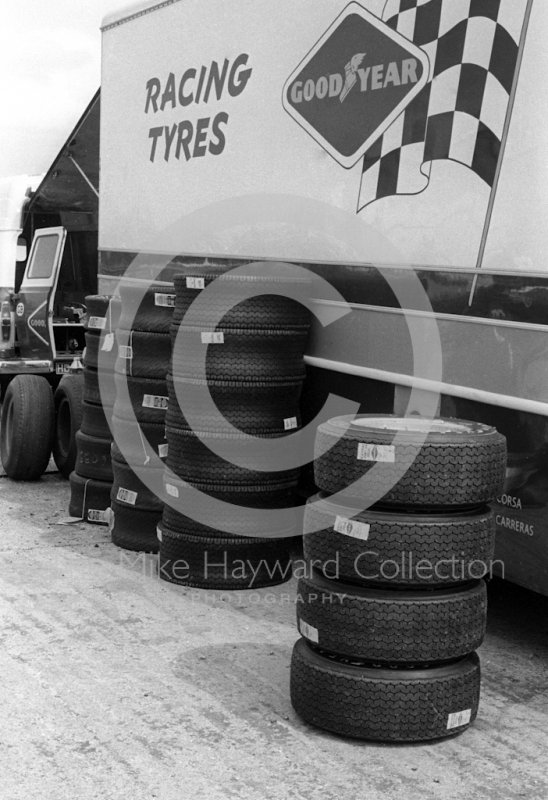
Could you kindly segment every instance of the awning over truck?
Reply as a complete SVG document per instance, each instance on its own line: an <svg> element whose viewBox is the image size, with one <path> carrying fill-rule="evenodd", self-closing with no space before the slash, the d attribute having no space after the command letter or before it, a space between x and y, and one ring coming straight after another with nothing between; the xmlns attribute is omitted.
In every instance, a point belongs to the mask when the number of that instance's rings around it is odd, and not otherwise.
<svg viewBox="0 0 548 800"><path fill-rule="evenodd" d="M27 213L70 212L98 213L99 172L99 134L100 112L100 90L94 97L49 169L28 206Z"/></svg>

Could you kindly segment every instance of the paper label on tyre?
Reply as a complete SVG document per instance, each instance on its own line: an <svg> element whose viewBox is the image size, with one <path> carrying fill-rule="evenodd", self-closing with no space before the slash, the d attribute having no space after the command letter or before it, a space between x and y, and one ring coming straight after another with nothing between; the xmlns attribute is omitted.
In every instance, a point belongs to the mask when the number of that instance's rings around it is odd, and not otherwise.
<svg viewBox="0 0 548 800"><path fill-rule="evenodd" d="M144 395L142 405L143 407L147 408L163 410L167 410L168 406L168 397L162 396Z"/></svg>
<svg viewBox="0 0 548 800"><path fill-rule="evenodd" d="M110 521L110 509L102 510L89 509L87 515L88 521L97 523L108 524Z"/></svg>
<svg viewBox="0 0 548 800"><path fill-rule="evenodd" d="M186 280L186 287L189 289L201 290L205 288L205 278L188 277Z"/></svg>
<svg viewBox="0 0 548 800"><path fill-rule="evenodd" d="M160 528L158 527L157 526L156 531L157 539L161 542L163 541L162 536L162 532Z"/></svg>
<svg viewBox="0 0 548 800"><path fill-rule="evenodd" d="M224 344L224 332L201 332L201 340L202 344Z"/></svg>
<svg viewBox="0 0 548 800"><path fill-rule="evenodd" d="M175 498L179 498L179 492L178 488L170 484L165 483L165 486L167 494Z"/></svg>
<svg viewBox="0 0 548 800"><path fill-rule="evenodd" d="M288 418L284 419L284 429L287 430L291 430L297 428L298 424L297 417L291 417L293 418Z"/></svg>
<svg viewBox="0 0 548 800"><path fill-rule="evenodd" d="M301 634L310 641L317 644L319 643L319 630L305 622L304 620L300 619L299 622L299 629Z"/></svg>
<svg viewBox="0 0 548 800"><path fill-rule="evenodd" d="M115 342L115 337L114 333L110 333L105 336L103 344L101 350L107 352L111 352L114 346Z"/></svg>
<svg viewBox="0 0 548 800"><path fill-rule="evenodd" d="M121 359L133 360L133 348L130 346L119 346L118 350L118 354Z"/></svg>
<svg viewBox="0 0 548 800"><path fill-rule="evenodd" d="M369 524L349 519L341 516L337 516L333 528L336 532L345 535L365 541L369 539L370 526Z"/></svg>
<svg viewBox="0 0 548 800"><path fill-rule="evenodd" d="M168 444L163 444L158 446L158 450L159 456L160 458L164 458L168 456Z"/></svg>
<svg viewBox="0 0 548 800"><path fill-rule="evenodd" d="M137 492L131 491L124 488L120 487L117 494L117 500L131 505L135 505L138 496Z"/></svg>
<svg viewBox="0 0 548 800"><path fill-rule="evenodd" d="M89 328L87 329L103 330L105 329L107 320L106 317L101 317L93 316L89 318L87 327Z"/></svg>
<svg viewBox="0 0 548 800"><path fill-rule="evenodd" d="M394 463L395 461L395 447L391 445L377 445L362 443L358 444L358 452L357 456L358 460L363 460L379 462Z"/></svg>
<svg viewBox="0 0 548 800"><path fill-rule="evenodd" d="M175 308L176 295L172 294L155 293L155 305L158 307Z"/></svg>
<svg viewBox="0 0 548 800"><path fill-rule="evenodd" d="M462 711L448 714L448 718L447 727L448 730L456 728L469 723L470 722L472 710L471 709L467 709Z"/></svg>

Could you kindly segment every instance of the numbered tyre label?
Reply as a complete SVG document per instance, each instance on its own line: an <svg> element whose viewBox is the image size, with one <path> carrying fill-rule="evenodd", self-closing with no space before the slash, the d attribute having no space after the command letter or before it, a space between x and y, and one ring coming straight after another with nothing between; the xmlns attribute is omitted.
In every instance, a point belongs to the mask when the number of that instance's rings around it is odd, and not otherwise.
<svg viewBox="0 0 548 800"><path fill-rule="evenodd" d="M448 730L463 726L469 724L471 717L472 709L467 709L462 711L449 714L448 717L447 728Z"/></svg>
<svg viewBox="0 0 548 800"><path fill-rule="evenodd" d="M161 458L166 458L168 455L168 444L163 444L158 446L158 451L160 459Z"/></svg>
<svg viewBox="0 0 548 800"><path fill-rule="evenodd" d="M110 520L110 509L103 510L89 509L87 515L88 521L92 522L105 524L109 524Z"/></svg>
<svg viewBox="0 0 548 800"><path fill-rule="evenodd" d="M155 293L155 305L158 307L173 308L175 307L176 295L172 294L167 294Z"/></svg>
<svg viewBox="0 0 548 800"><path fill-rule="evenodd" d="M356 521L341 516L337 516L333 528L336 532L348 536L365 541L369 539L370 526L369 524Z"/></svg>
<svg viewBox="0 0 548 800"><path fill-rule="evenodd" d="M202 344L224 344L224 332L201 332L201 340Z"/></svg>
<svg viewBox="0 0 548 800"><path fill-rule="evenodd" d="M165 488L168 495L175 498L179 498L179 492L178 488L170 484L165 483Z"/></svg>
<svg viewBox="0 0 548 800"><path fill-rule="evenodd" d="M395 463L395 447L391 445L377 445L362 443L358 444L358 452L357 456L358 460L362 460L380 462Z"/></svg>
<svg viewBox="0 0 548 800"><path fill-rule="evenodd" d="M297 417L291 417L293 418L288 418L284 419L284 429L287 430L292 430L297 428L298 424Z"/></svg>
<svg viewBox="0 0 548 800"><path fill-rule="evenodd" d="M124 488L120 487L117 494L117 500L131 505L135 505L137 500L138 495L137 492L131 491Z"/></svg>
<svg viewBox="0 0 548 800"><path fill-rule="evenodd" d="M186 280L186 286L188 289L201 290L205 288L205 278L188 277Z"/></svg>
<svg viewBox="0 0 548 800"><path fill-rule="evenodd" d="M168 406L168 402L169 398L164 396L144 395L142 405L142 407L147 408L163 410L167 410Z"/></svg>
<svg viewBox="0 0 548 800"><path fill-rule="evenodd" d="M101 317L93 316L88 319L88 329L103 330L105 329L107 321L106 317Z"/></svg>
<svg viewBox="0 0 548 800"><path fill-rule="evenodd" d="M129 360L133 360L133 348L130 346L119 346L118 350L118 354L121 359Z"/></svg>
<svg viewBox="0 0 548 800"><path fill-rule="evenodd" d="M319 631L314 627L310 625L301 619L299 621L299 628L301 635L310 641L317 644L319 643Z"/></svg>

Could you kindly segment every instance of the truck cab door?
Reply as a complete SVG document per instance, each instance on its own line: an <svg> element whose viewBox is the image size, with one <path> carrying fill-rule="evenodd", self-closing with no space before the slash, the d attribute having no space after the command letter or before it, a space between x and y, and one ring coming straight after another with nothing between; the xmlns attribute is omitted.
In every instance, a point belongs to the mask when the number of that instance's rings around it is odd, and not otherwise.
<svg viewBox="0 0 548 800"><path fill-rule="evenodd" d="M35 234L30 254L16 302L15 314L19 354L22 359L53 359L53 304L66 238L66 230L62 227L38 229Z"/></svg>

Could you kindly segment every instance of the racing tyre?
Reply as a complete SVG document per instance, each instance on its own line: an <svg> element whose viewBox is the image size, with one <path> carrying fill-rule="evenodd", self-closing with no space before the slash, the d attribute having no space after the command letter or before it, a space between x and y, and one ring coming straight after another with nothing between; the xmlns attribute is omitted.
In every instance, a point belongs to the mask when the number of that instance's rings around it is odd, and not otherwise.
<svg viewBox="0 0 548 800"><path fill-rule="evenodd" d="M113 372L100 371L89 367L84 367L84 392L83 399L88 403L96 405L103 405L107 407L113 407L116 400L116 386Z"/></svg>
<svg viewBox="0 0 548 800"><path fill-rule="evenodd" d="M77 457L75 470L79 476L102 481L108 481L112 482L113 476L111 462L111 439L101 439L89 436L80 431L76 434L77 452Z"/></svg>
<svg viewBox="0 0 548 800"><path fill-rule="evenodd" d="M449 586L484 577L491 568L495 542L495 527L494 512L486 506L477 510L456 512L452 514L426 514L385 511L371 508L361 512L350 507L330 502L322 493L309 499L305 511L304 531L312 530L303 539L304 557L327 578L335 577L351 583L372 586L388 585L396 588Z"/></svg>
<svg viewBox="0 0 548 800"><path fill-rule="evenodd" d="M112 438L112 433L109 424L109 420L112 421L113 408L104 406L91 404L85 401L82 403L82 420L80 430L84 433L93 437L105 439Z"/></svg>
<svg viewBox="0 0 548 800"><path fill-rule="evenodd" d="M161 517L161 512L154 510L145 510L135 508L113 501L111 505L110 524L110 531L113 544L123 549L140 552L157 553L159 548L156 529Z"/></svg>
<svg viewBox="0 0 548 800"><path fill-rule="evenodd" d="M110 517L108 511L111 503L110 496L112 486L110 482L93 480L84 478L73 472L69 478L71 492L69 510L71 516L80 518L92 524L108 524Z"/></svg>
<svg viewBox="0 0 548 800"><path fill-rule="evenodd" d="M77 457L76 434L81 427L83 412L83 374L63 376L54 394L55 420L55 431L52 446L52 454L59 471L65 478L69 477L75 466Z"/></svg>
<svg viewBox="0 0 548 800"><path fill-rule="evenodd" d="M453 660L472 652L481 645L485 632L487 605L486 583L481 579L460 587L436 591L386 591L358 587L339 581L331 581L313 572L311 577L300 578L297 591L297 618L300 634L323 650L347 657L356 657L365 661L412 665Z"/></svg>
<svg viewBox="0 0 548 800"><path fill-rule="evenodd" d="M294 647L291 664L290 692L292 705L297 713L308 723L334 733L355 738L385 742L418 742L438 739L462 732L476 719L480 695L480 665L478 655L473 653L458 661L446 665L411 669L384 669L369 665L354 659L342 659L312 647L301 638Z"/></svg>
<svg viewBox="0 0 548 800"><path fill-rule="evenodd" d="M84 363L85 367L96 370L100 368L106 371L113 371L116 363L117 355L117 350L114 341L108 341L105 337L97 335L95 332L86 332L85 337L86 345L84 359Z"/></svg>
<svg viewBox="0 0 548 800"><path fill-rule="evenodd" d="M113 416L113 427L114 443L112 447L113 458L119 461L128 463L133 466L145 466L150 463L151 459L156 456L162 459L166 458L168 451L167 441L165 433L165 426L161 424L133 422Z"/></svg>
<svg viewBox="0 0 548 800"><path fill-rule="evenodd" d="M376 467L368 482L379 497L379 504L392 507L435 509L455 509L486 504L500 493L504 484L506 464L506 439L492 427L479 423L453 419L424 420L419 418L372 415L359 415L353 422L350 416L337 417L319 426L316 442L315 480L318 487L329 494L340 492L350 497L364 498L364 486L352 485ZM321 454L327 445L330 449Z"/></svg>
<svg viewBox="0 0 548 800"><path fill-rule="evenodd" d="M115 373L115 382L117 389L117 397L114 406L114 413L117 417L131 419L132 413L139 423L165 424L166 411L168 403L167 388L165 380L127 376ZM122 398L121 389L127 383L130 405Z"/></svg>
<svg viewBox="0 0 548 800"><path fill-rule="evenodd" d="M50 384L44 377L33 375L18 375L10 382L3 400L0 430L0 453L3 467L7 475L14 480L30 481L38 479L46 471L50 459L55 427L55 414L53 394Z"/></svg>
<svg viewBox="0 0 548 800"><path fill-rule="evenodd" d="M172 286L161 284L154 284L145 289L144 285L137 282L122 282L120 284L120 295L122 306L121 314L118 327L125 330L146 331L169 333L175 304L175 294Z"/></svg>
<svg viewBox="0 0 548 800"><path fill-rule="evenodd" d="M120 298L107 295L90 295L85 298L86 309L85 326L87 331L99 335L104 331L108 332L112 332L117 328L121 310Z"/></svg>
<svg viewBox="0 0 548 800"><path fill-rule="evenodd" d="M118 329L116 333L117 343L117 353L116 372L136 377L156 378L164 381L170 369L171 355L171 339L168 333L129 331Z"/></svg>
<svg viewBox="0 0 548 800"><path fill-rule="evenodd" d="M161 517L164 502L160 499L163 485L163 469L157 470L144 467L131 467L124 461L119 461L112 456L113 481L111 498L122 505L138 509L153 510L159 511ZM149 484L158 485L158 494L150 490Z"/></svg>
<svg viewBox="0 0 548 800"><path fill-rule="evenodd" d="M180 585L208 589L234 590L257 589L284 583L291 578L291 539L257 539L227 536L216 538L175 533L162 524L157 527L160 542L159 575L163 580Z"/></svg>

